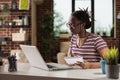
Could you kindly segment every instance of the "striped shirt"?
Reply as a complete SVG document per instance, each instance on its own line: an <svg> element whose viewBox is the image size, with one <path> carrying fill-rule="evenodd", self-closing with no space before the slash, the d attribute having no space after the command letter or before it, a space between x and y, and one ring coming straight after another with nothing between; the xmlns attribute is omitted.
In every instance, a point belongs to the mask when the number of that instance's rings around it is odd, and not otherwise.
<svg viewBox="0 0 120 80"><path fill-rule="evenodd" d="M70 49L72 53L72 54L75 58L77 56L81 56L85 59L84 60L91 62L96 62L100 61L100 57L101 59L99 52L100 50L106 47L107 47L107 43L101 38L101 36L94 34L90 33L92 34L88 35L87 39L85 41L82 45L83 46L78 47L77 44L77 40L78 36L77 35L73 35L71 39Z"/></svg>

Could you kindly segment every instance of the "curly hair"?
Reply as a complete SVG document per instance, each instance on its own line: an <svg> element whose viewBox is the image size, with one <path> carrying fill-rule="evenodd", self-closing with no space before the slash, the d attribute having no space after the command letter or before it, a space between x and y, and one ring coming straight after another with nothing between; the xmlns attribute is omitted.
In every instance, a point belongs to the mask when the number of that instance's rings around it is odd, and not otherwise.
<svg viewBox="0 0 120 80"><path fill-rule="evenodd" d="M81 8L80 10L73 12L71 15L75 17L79 20L84 23L86 23L85 28L86 29L90 28L91 26L91 22L89 18L90 18L89 13L88 15L88 10L86 9L87 10L83 9L83 11Z"/></svg>

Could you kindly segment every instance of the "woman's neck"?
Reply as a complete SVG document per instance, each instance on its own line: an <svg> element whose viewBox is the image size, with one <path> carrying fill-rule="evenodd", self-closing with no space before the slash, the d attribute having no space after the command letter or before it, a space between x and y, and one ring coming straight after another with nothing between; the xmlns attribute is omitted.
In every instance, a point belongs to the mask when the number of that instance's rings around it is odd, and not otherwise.
<svg viewBox="0 0 120 80"><path fill-rule="evenodd" d="M88 32L84 31L83 31L78 34L79 38L86 38L88 36Z"/></svg>

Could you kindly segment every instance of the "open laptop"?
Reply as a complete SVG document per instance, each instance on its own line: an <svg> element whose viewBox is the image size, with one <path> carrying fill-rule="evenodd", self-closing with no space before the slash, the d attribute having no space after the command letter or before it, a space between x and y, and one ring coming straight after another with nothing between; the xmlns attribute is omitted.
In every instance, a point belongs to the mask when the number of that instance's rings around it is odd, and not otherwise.
<svg viewBox="0 0 120 80"><path fill-rule="evenodd" d="M42 69L51 71L54 70L59 70L72 69L72 67L71 66L65 65L54 63L45 63L44 59L43 58L38 50L36 46L20 45L21 48L28 60L32 67L34 67Z"/></svg>

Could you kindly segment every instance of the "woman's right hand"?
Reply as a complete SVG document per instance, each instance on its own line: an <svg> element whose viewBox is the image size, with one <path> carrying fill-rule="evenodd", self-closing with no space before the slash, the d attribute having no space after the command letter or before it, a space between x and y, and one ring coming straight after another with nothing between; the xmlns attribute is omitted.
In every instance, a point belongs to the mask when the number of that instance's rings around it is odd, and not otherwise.
<svg viewBox="0 0 120 80"><path fill-rule="evenodd" d="M90 62L85 61L83 62L78 62L74 64L77 65L81 67L83 68L81 69L89 69L90 67Z"/></svg>

